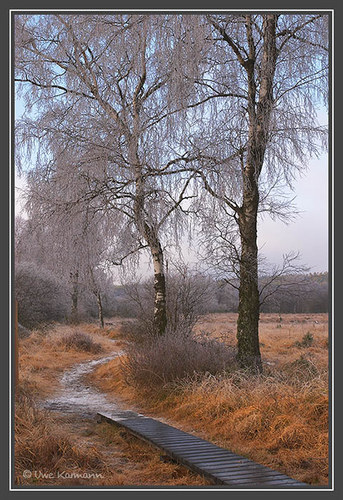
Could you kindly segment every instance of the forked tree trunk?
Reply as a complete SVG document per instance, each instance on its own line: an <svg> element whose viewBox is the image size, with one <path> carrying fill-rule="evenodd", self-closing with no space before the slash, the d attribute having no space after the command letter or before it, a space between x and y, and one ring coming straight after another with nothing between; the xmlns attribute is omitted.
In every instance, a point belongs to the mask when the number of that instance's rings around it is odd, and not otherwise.
<svg viewBox="0 0 343 500"><path fill-rule="evenodd" d="M133 126L132 133L129 134L129 154L131 166L134 166L135 176L135 185L136 189L134 205L135 221L137 227L140 233L147 243L152 255L154 271L154 301L153 330L156 335L164 335L167 324L166 299L166 288L163 257L163 251L158 236L158 228L147 221L145 209L145 204L146 188L145 184L146 180L142 170L142 164L139 157L138 148L138 139L142 130L140 122L140 115L142 103L141 95L146 79L146 38L144 38L141 52L142 74L135 90L132 104L133 106Z"/></svg>
<svg viewBox="0 0 343 500"><path fill-rule="evenodd" d="M140 166L136 170L136 188L135 211L135 219L136 225L140 233L146 242L150 250L153 262L154 274L154 302L153 325L153 330L156 335L164 335L167 324L166 297L166 285L164 267L163 251L158 236L158 230L153 226L149 225L145 219L144 212L144 185Z"/></svg>
<svg viewBox="0 0 343 500"><path fill-rule="evenodd" d="M166 329L167 323L166 296L166 284L164 266L163 250L156 231L155 228L149 226L146 221L143 220L140 208L143 204L141 200L137 203L136 216L137 225L150 250L153 262L154 276L154 301L153 324L153 330L156 335L163 335Z"/></svg>
<svg viewBox="0 0 343 500"><path fill-rule="evenodd" d="M166 295L166 284L164 266L163 251L155 228L149 226L142 218L140 207L142 206L142 201L137 203L136 216L137 226L139 229L141 234L144 238L150 250L153 262L154 274L154 302L153 325L153 332L158 335L163 335L165 332L167 324Z"/></svg>

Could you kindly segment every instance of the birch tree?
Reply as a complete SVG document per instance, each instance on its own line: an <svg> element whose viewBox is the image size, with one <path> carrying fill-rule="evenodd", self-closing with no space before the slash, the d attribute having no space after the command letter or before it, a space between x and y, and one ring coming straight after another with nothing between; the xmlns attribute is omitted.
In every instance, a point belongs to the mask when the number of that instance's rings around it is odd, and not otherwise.
<svg viewBox="0 0 343 500"><path fill-rule="evenodd" d="M102 199L97 198L94 193L89 191L89 178L85 175L80 175L80 166L83 160L76 154L72 155L69 150L58 151L55 143L54 148L54 156L50 162L49 174L35 171L29 174L28 181L26 210L31 220L33 232L41 235L40 240L44 239L41 249L44 256L41 262L71 284L71 319L77 322L79 297L83 292L90 292L96 300L98 312L99 326L104 327L102 296L109 278L108 261L112 254L113 234L118 228L119 221L118 212L111 214L102 208Z"/></svg>
<svg viewBox="0 0 343 500"><path fill-rule="evenodd" d="M128 249L128 254L147 247L150 251L154 269L154 323L156 332L162 334L166 328L166 294L163 249L161 235L182 208L192 176L180 174L180 165L189 159L189 151L184 147L183 128L179 115L193 90L178 78L172 78L182 67L182 57L175 57L178 40L187 34L175 17L171 20L168 16L90 15L85 16L65 15L28 16L16 17L16 81L20 83L29 108L33 103L40 108L34 120L24 119L18 126L18 143L29 144L33 136L41 142L44 176L51 166L48 150L68 148L78 159L78 165L74 167L74 175L81 176L87 181L89 189L85 196L89 202L102 200L102 210L120 211L127 219L127 235L132 234L136 243ZM173 31L171 21L177 26L177 34Z"/></svg>
<svg viewBox="0 0 343 500"><path fill-rule="evenodd" d="M291 184L296 173L306 168L309 157L320 153L326 142L326 129L317 120L317 108L326 103L328 87L328 16L320 14L294 15L265 14L261 15L211 15L201 18L200 22L208 23L209 31L204 46L210 42L213 48L206 53L207 66L201 77L193 80L202 101L206 102L206 112L202 111L200 132L196 141L200 157L206 148L206 157L194 167L206 191L213 197L222 216L227 223L224 233L225 241L234 251L234 258L231 262L232 270L239 274L239 301L237 329L238 358L242 367L258 371L262 370L258 331L259 313L257 223L260 212L267 212L276 217L288 217L290 202L282 198L282 187Z"/></svg>

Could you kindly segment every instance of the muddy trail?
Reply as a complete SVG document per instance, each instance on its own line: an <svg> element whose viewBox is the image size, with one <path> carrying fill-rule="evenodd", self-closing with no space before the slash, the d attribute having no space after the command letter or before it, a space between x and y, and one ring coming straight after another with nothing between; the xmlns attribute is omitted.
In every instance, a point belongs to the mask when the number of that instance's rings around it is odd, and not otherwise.
<svg viewBox="0 0 343 500"><path fill-rule="evenodd" d="M88 384L85 380L85 376L89 374L96 366L107 362L123 354L123 351L117 351L109 356L94 360L80 363L65 371L60 381L60 390L52 397L42 402L41 406L46 409L52 411L56 411L68 415L72 414L84 418L94 418L99 411L104 411L117 414L130 413L122 410L117 402L113 400L109 400L106 395Z"/></svg>

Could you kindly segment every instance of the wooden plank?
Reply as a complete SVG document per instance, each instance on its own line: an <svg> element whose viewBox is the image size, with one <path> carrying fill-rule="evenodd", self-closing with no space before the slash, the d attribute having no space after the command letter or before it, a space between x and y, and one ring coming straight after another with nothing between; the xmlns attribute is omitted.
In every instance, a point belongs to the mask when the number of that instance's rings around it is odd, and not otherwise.
<svg viewBox="0 0 343 500"><path fill-rule="evenodd" d="M209 470L215 470L221 473L228 473L232 474L237 473L237 471L248 473L262 473L266 475L270 473L278 474L282 474L282 473L261 465L253 462L247 463L243 462L243 463L236 462L236 463L231 462L229 463L221 462L223 463L213 462L209 459L208 461L196 462L196 465Z"/></svg>
<svg viewBox="0 0 343 500"><path fill-rule="evenodd" d="M270 477L267 474L265 477L261 476L257 477L248 477L242 476L238 477L236 476L232 476L230 473L216 472L216 476L221 479L233 483L239 482L241 484L245 484L255 482L253 483L261 482L270 483L275 484L273 483L288 482L292 483L297 481L285 475L282 479L278 478Z"/></svg>
<svg viewBox="0 0 343 500"><path fill-rule="evenodd" d="M150 438L162 445L166 445L171 446L176 448L177 446L182 445L185 443L190 445L195 444L195 441L193 440L189 440L178 437L177 438L165 439L161 439L152 437Z"/></svg>
<svg viewBox="0 0 343 500"><path fill-rule="evenodd" d="M266 477L260 474L260 475L256 473L252 473L249 475L245 475L241 473L237 473L234 475L230 475L229 478L230 481L234 481L237 480L243 484L244 481L250 482L254 482L267 481L276 480L279 482L282 480L289 480L289 478L288 478L283 475L278 475L270 476Z"/></svg>
<svg viewBox="0 0 343 500"><path fill-rule="evenodd" d="M219 467L233 468L240 467L243 465L246 467L250 467L252 465L249 461L245 462L238 461L234 459L227 459L225 455L217 455L213 454L208 456L195 456L192 459L196 465L203 466L210 466L217 469Z"/></svg>
<svg viewBox="0 0 343 500"><path fill-rule="evenodd" d="M15 324L14 333L15 339L14 344L15 364L15 389L19 388L18 387L19 379L19 352L18 331L18 303L16 299L15 304L14 312L15 320Z"/></svg>
<svg viewBox="0 0 343 500"><path fill-rule="evenodd" d="M305 488L309 485L297 481L280 472L271 469L209 442L151 418L131 412L122 412L110 414L97 413L100 419L122 427L138 437L162 450L174 460L200 474L207 477L217 484L221 484L234 487L241 486L245 488L251 488L294 487Z"/></svg>
<svg viewBox="0 0 343 500"><path fill-rule="evenodd" d="M212 450L208 452L203 452L203 454L200 450L198 453L194 453L188 452L187 451L183 452L183 455L188 456L188 455L193 456L197 461L201 461L206 460L207 457L211 458L213 456L219 457L220 456L221 458L229 460L229 458L227 454L218 450ZM240 457L231 457L233 462L238 463L247 463L245 464L252 462L248 459L243 459Z"/></svg>
<svg viewBox="0 0 343 500"><path fill-rule="evenodd" d="M219 472L222 471L229 471L233 473L238 470L242 470L243 466L245 471L256 471L261 469L252 464L248 463L229 463L212 461L210 457L205 460L197 461L192 459L192 462L199 467L204 468L208 470L214 470Z"/></svg>
<svg viewBox="0 0 343 500"><path fill-rule="evenodd" d="M253 462L248 459L243 459L233 455L233 454L222 453L217 451L214 451L210 456L211 462L224 462L229 464L230 463L236 463L244 461L244 463ZM198 462L206 461L206 457L204 456L199 455L195 460Z"/></svg>
<svg viewBox="0 0 343 500"><path fill-rule="evenodd" d="M180 449L184 450L188 452L195 451L212 453L214 451L209 445L201 443L197 443L195 442L189 443L185 442L184 444L177 444L164 443L167 445L172 449L176 451ZM160 442L157 438L156 442Z"/></svg>
<svg viewBox="0 0 343 500"><path fill-rule="evenodd" d="M205 449L201 450L200 448L196 449L196 448L191 450L185 449L177 449L170 447L171 451L182 453L182 455L192 457L198 462L206 462L207 459L209 459L213 462L226 462L228 465L230 462L235 463L249 463L249 459L241 459L240 457L236 457L228 454L223 451L216 449Z"/></svg>
<svg viewBox="0 0 343 500"><path fill-rule="evenodd" d="M234 468L241 467L243 463L245 468L254 467L252 468L257 468L263 470L268 470L268 468L252 461L247 459L243 460L234 459L228 460L227 461L224 456L223 461L219 462L213 462L210 458L210 463L211 463L213 467L219 468L223 467L230 468ZM200 463L206 464L206 460L195 460Z"/></svg>
<svg viewBox="0 0 343 500"><path fill-rule="evenodd" d="M232 479L238 478L247 479L254 477L255 478L259 478L257 477L273 480L271 479L277 478L288 479L288 477L283 474L275 472L274 473L264 472L265 471L251 469L248 471L244 469L228 470L222 470L220 471L215 469L209 468L205 466L200 468L210 473L215 473L219 477L224 478L228 477Z"/></svg>
<svg viewBox="0 0 343 500"><path fill-rule="evenodd" d="M272 480L265 478L253 478L249 479L243 478L237 478L233 479L230 477L220 478L230 485L243 486L254 485L254 486L258 485L262 487L269 485L270 486L285 486L294 484L296 481L289 479L276 479Z"/></svg>

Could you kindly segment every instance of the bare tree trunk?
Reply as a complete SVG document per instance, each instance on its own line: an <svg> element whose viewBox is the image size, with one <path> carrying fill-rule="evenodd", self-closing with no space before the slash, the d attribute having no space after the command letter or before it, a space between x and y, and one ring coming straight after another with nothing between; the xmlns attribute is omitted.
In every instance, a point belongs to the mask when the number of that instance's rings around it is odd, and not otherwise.
<svg viewBox="0 0 343 500"><path fill-rule="evenodd" d="M256 91L255 68L256 57L251 28L251 16L246 16L246 24L249 47L249 60L243 63L248 77L248 100L249 130L247 160L243 173L243 200L238 219L241 243L240 278L238 317L237 325L238 359L242 368L247 368L255 372L262 372L262 367L258 333L260 304L258 286L258 272L257 219L259 200L259 188L258 183L263 164L266 147L268 140L270 117L273 104L272 88L277 56L275 32L277 16L273 14L264 15L263 28L264 43L261 73L262 77L260 85L258 103L256 99Z"/></svg>
<svg viewBox="0 0 343 500"><path fill-rule="evenodd" d="M145 221L142 221L141 212L137 210L137 225L141 233L148 245L152 256L154 272L154 304L153 327L154 333L158 335L163 335L166 329L167 323L166 296L166 283L164 265L163 250L155 230L148 225Z"/></svg>
<svg viewBox="0 0 343 500"><path fill-rule="evenodd" d="M99 326L102 330L104 327L103 310L102 303L101 294L99 290L98 290L96 294L97 300L98 310L98 314Z"/></svg>
<svg viewBox="0 0 343 500"><path fill-rule="evenodd" d="M79 274L77 270L75 273L70 273L70 275L72 282L72 292L71 296L72 300L71 313L71 322L73 323L77 323L79 318L78 317L78 302L79 288L79 284L78 280Z"/></svg>
<svg viewBox="0 0 343 500"><path fill-rule="evenodd" d="M156 241L156 244L150 246L153 260L154 270L154 316L153 318L154 332L160 335L163 335L166 329L167 323L166 298L166 287L163 258L163 252L159 241Z"/></svg>
<svg viewBox="0 0 343 500"><path fill-rule="evenodd" d="M158 335L164 335L167 324L166 297L166 284L164 266L163 251L158 236L158 230L153 226L148 224L145 218L144 211L144 204L145 200L144 191L144 183L136 146L134 143L131 148L134 153L132 153L133 162L136 166L136 188L135 205L134 209L135 213L135 221L137 228L149 247L153 259L154 275L154 304L153 327L154 333Z"/></svg>
<svg viewBox="0 0 343 500"><path fill-rule="evenodd" d="M100 287L97 284L95 279L93 270L91 266L90 265L88 269L91 281L92 289L92 291L95 297L96 297L98 309L98 315L99 327L102 328L104 327L103 312L102 302L101 295Z"/></svg>
<svg viewBox="0 0 343 500"><path fill-rule="evenodd" d="M166 282L165 275L163 250L156 231L145 222L140 221L139 228L147 243L151 252L153 262L154 274L154 303L153 326L154 333L158 335L163 335L166 329L167 323L166 294Z"/></svg>
<svg viewBox="0 0 343 500"><path fill-rule="evenodd" d="M239 218L239 223L241 242L240 279L237 331L238 360L241 367L249 369L254 372L262 372L262 367L260 350L259 345L259 301L258 278L258 262L257 257L258 253L257 242L257 220L258 192L256 187L252 195L245 195L244 211Z"/></svg>

